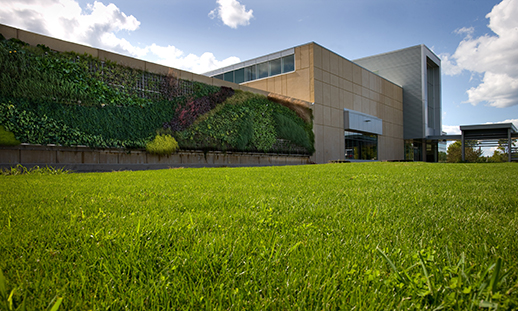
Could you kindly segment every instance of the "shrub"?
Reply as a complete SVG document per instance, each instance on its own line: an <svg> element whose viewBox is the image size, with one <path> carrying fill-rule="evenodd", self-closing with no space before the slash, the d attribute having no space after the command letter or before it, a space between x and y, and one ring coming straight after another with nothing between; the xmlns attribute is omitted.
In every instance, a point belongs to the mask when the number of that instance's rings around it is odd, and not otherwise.
<svg viewBox="0 0 518 311"><path fill-rule="evenodd" d="M21 142L15 138L14 133L11 132L6 130L4 126L0 125L0 145L7 146L15 146L21 144Z"/></svg>
<svg viewBox="0 0 518 311"><path fill-rule="evenodd" d="M167 134L163 135L157 134L153 141L149 142L146 146L147 152L160 155L167 155L171 154L177 150L179 146L176 140L172 136Z"/></svg>
<svg viewBox="0 0 518 311"><path fill-rule="evenodd" d="M19 164L14 167L8 168L0 168L0 175L7 175L5 176L14 175L36 174L39 175L53 175L68 174L73 172L64 168L55 168L51 166L47 166L43 167L35 166L31 168L27 168Z"/></svg>

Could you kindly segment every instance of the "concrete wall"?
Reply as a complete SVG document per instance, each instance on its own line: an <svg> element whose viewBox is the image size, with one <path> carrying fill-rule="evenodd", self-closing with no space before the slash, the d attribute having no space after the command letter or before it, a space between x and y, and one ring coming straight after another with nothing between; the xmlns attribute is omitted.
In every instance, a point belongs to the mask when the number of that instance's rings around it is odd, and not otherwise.
<svg viewBox="0 0 518 311"><path fill-rule="evenodd" d="M326 163L332 160L345 160L343 109L349 109L375 116L383 120L383 135L379 136L379 160L404 160L403 121L403 92L401 87L314 43L310 43L295 48L296 71L295 72L245 83L245 85L288 96L305 100L313 103L315 143L316 153L311 159L317 163Z"/></svg>
<svg viewBox="0 0 518 311"><path fill-rule="evenodd" d="M25 42L31 45L43 44L54 50L62 52L72 51L81 54L86 53L101 59L117 62L118 64L159 74L167 74L171 69L175 72L177 77L185 80L194 81L216 86L227 86L233 88L260 94L265 95L269 93L261 90L251 88L247 86L228 82L221 80L200 75L178 69L157 64L107 51L86 46L30 32L23 30L0 24L0 33L7 39L16 38Z"/></svg>
<svg viewBox="0 0 518 311"><path fill-rule="evenodd" d="M226 153L214 152L183 151L167 156L160 156L148 153L144 150L94 149L85 146L69 147L22 144L14 147L0 147L0 168L7 168L14 167L19 164L29 168L37 165L41 167L50 166L57 168L64 168L80 172L97 171L130 170L161 169L179 167L222 167L296 165L310 164L309 156L291 156L271 154L228 152Z"/></svg>

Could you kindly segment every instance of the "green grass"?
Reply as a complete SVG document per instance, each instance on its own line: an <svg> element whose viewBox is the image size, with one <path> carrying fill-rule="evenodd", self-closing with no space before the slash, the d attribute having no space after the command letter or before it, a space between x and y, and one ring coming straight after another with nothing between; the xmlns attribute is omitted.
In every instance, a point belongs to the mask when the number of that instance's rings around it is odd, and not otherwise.
<svg viewBox="0 0 518 311"><path fill-rule="evenodd" d="M518 309L518 196L516 179L518 168L516 164L357 163L302 166L249 168L175 169L169 170L80 174L0 176L0 271L0 309L24 305L28 309L46 309L53 305L65 310L143 309L353 309L357 310L418 309Z"/></svg>

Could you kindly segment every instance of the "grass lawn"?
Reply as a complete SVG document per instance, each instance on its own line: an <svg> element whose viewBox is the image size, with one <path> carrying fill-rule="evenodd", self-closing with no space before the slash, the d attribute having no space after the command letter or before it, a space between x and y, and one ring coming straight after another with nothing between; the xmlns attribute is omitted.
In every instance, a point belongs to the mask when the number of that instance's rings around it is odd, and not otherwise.
<svg viewBox="0 0 518 311"><path fill-rule="evenodd" d="M248 168L177 169L151 171L75 174L0 176L0 309L24 307L29 310L41 310L60 304L60 310L181 309L345 309L366 310L443 308L457 310L518 308L518 164L353 163L300 166Z"/></svg>

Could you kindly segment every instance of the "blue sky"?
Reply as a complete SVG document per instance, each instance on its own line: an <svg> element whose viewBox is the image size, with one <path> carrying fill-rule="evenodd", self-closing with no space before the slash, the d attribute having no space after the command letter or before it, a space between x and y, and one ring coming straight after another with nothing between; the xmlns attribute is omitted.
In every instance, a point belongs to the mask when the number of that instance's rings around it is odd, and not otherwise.
<svg viewBox="0 0 518 311"><path fill-rule="evenodd" d="M511 121L518 127L518 17L518 0L353 0L288 0L284 1L262 0L114 0L110 1L70 0L4 0L0 10L0 23L68 40L199 73L313 41L351 60L425 43L442 59L442 83L443 129L450 134L457 133L459 125Z"/></svg>

